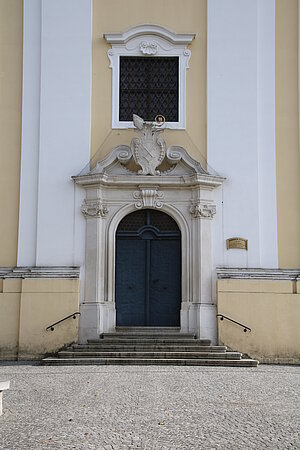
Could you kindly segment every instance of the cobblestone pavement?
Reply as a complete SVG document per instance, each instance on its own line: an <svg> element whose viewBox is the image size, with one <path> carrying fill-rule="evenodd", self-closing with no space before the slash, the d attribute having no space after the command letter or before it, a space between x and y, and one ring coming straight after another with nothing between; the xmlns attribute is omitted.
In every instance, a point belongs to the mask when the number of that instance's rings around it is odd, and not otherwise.
<svg viewBox="0 0 300 450"><path fill-rule="evenodd" d="M111 366L47 367L30 365L2 364L0 366L0 380L11 379L11 389L4 393L4 413L0 420L0 448L5 450L28 449L161 449L291 449L300 448L300 367L282 366L260 366L256 368L164 367L129 367Z"/></svg>

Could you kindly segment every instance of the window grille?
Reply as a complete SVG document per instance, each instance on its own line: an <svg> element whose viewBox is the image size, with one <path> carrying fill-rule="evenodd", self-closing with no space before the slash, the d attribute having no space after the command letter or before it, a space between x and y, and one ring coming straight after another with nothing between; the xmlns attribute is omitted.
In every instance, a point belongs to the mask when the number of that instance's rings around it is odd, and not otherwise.
<svg viewBox="0 0 300 450"><path fill-rule="evenodd" d="M118 227L117 231L120 232L124 231L126 232L130 231L131 232L137 231L141 228L146 225L150 225L155 226L158 230L163 231L179 231L178 226L174 219L167 214L160 211L145 209L146 210L137 211L129 214L123 218Z"/></svg>
<svg viewBox="0 0 300 450"><path fill-rule="evenodd" d="M119 121L132 121L133 113L138 115L147 121L154 121L156 115L161 114L165 117L166 122L178 122L179 76L179 57L128 57L120 56L120 96Z"/></svg>

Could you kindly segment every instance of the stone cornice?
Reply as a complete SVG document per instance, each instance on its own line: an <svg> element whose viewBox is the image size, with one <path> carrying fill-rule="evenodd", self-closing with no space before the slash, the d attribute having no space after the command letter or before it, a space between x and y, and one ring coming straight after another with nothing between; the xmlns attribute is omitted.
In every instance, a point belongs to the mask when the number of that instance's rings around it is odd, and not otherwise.
<svg viewBox="0 0 300 450"><path fill-rule="evenodd" d="M217 279L247 279L270 280L286 280L295 281L300 280L300 269L276 269L254 268L242 268L220 267L216 267Z"/></svg>
<svg viewBox="0 0 300 450"><path fill-rule="evenodd" d="M188 188L192 186L201 186L209 188L213 188L221 185L225 179L224 177L204 174L195 174L179 176L166 175L154 176L150 177L146 175L120 175L117 177L112 175L102 174L88 174L84 175L74 176L71 178L78 184L85 186L94 186L98 185L115 186L132 186L141 185L146 186L155 184L159 186L177 186L181 188Z"/></svg>
<svg viewBox="0 0 300 450"><path fill-rule="evenodd" d="M37 267L16 267L10 268L6 267L4 268L0 268L0 279L21 278L23 279L28 278L57 278L78 279L80 276L80 266L39 266Z"/></svg>

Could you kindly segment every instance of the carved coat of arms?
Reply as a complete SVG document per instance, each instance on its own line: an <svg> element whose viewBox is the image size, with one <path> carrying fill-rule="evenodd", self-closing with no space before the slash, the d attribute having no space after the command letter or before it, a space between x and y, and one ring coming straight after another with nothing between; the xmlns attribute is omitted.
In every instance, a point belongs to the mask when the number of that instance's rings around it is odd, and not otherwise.
<svg viewBox="0 0 300 450"><path fill-rule="evenodd" d="M140 166L141 170L137 173L145 175L158 175L160 172L156 169L162 162L165 157L166 149L166 145L164 139L159 136L162 130L160 130L158 124L151 122L146 122L137 115L133 115L133 121L138 133L138 137L132 139L131 144L131 150L136 164Z"/></svg>

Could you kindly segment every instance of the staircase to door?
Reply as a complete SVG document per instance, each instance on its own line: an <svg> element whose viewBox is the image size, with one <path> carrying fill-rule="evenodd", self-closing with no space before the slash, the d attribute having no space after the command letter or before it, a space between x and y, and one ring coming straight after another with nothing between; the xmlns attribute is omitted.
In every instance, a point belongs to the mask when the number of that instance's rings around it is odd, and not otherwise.
<svg viewBox="0 0 300 450"><path fill-rule="evenodd" d="M51 365L95 364L104 365L156 365L231 366L244 367L257 366L258 361L242 357L241 353L227 350L226 346L212 346L208 339L198 339L193 333L180 333L181 277L181 238L180 231L176 223L170 216L155 210L143 210L128 215L121 221L117 231L116 244L116 294L117 328L116 333L104 333L97 339L90 340L85 344L72 345L67 350L58 352L57 357L44 359L42 364Z"/></svg>
<svg viewBox="0 0 300 450"><path fill-rule="evenodd" d="M87 344L78 344L70 346L67 350L59 352L56 357L48 357L42 361L44 365L138 365L216 366L245 367L254 367L258 366L258 361L243 357L241 353L227 350L226 346L212 346L209 340L197 339L195 335L188 333L180 333L179 328L173 327L164 328L144 327L119 327L115 333L106 333L100 336L99 339L89 340Z"/></svg>

